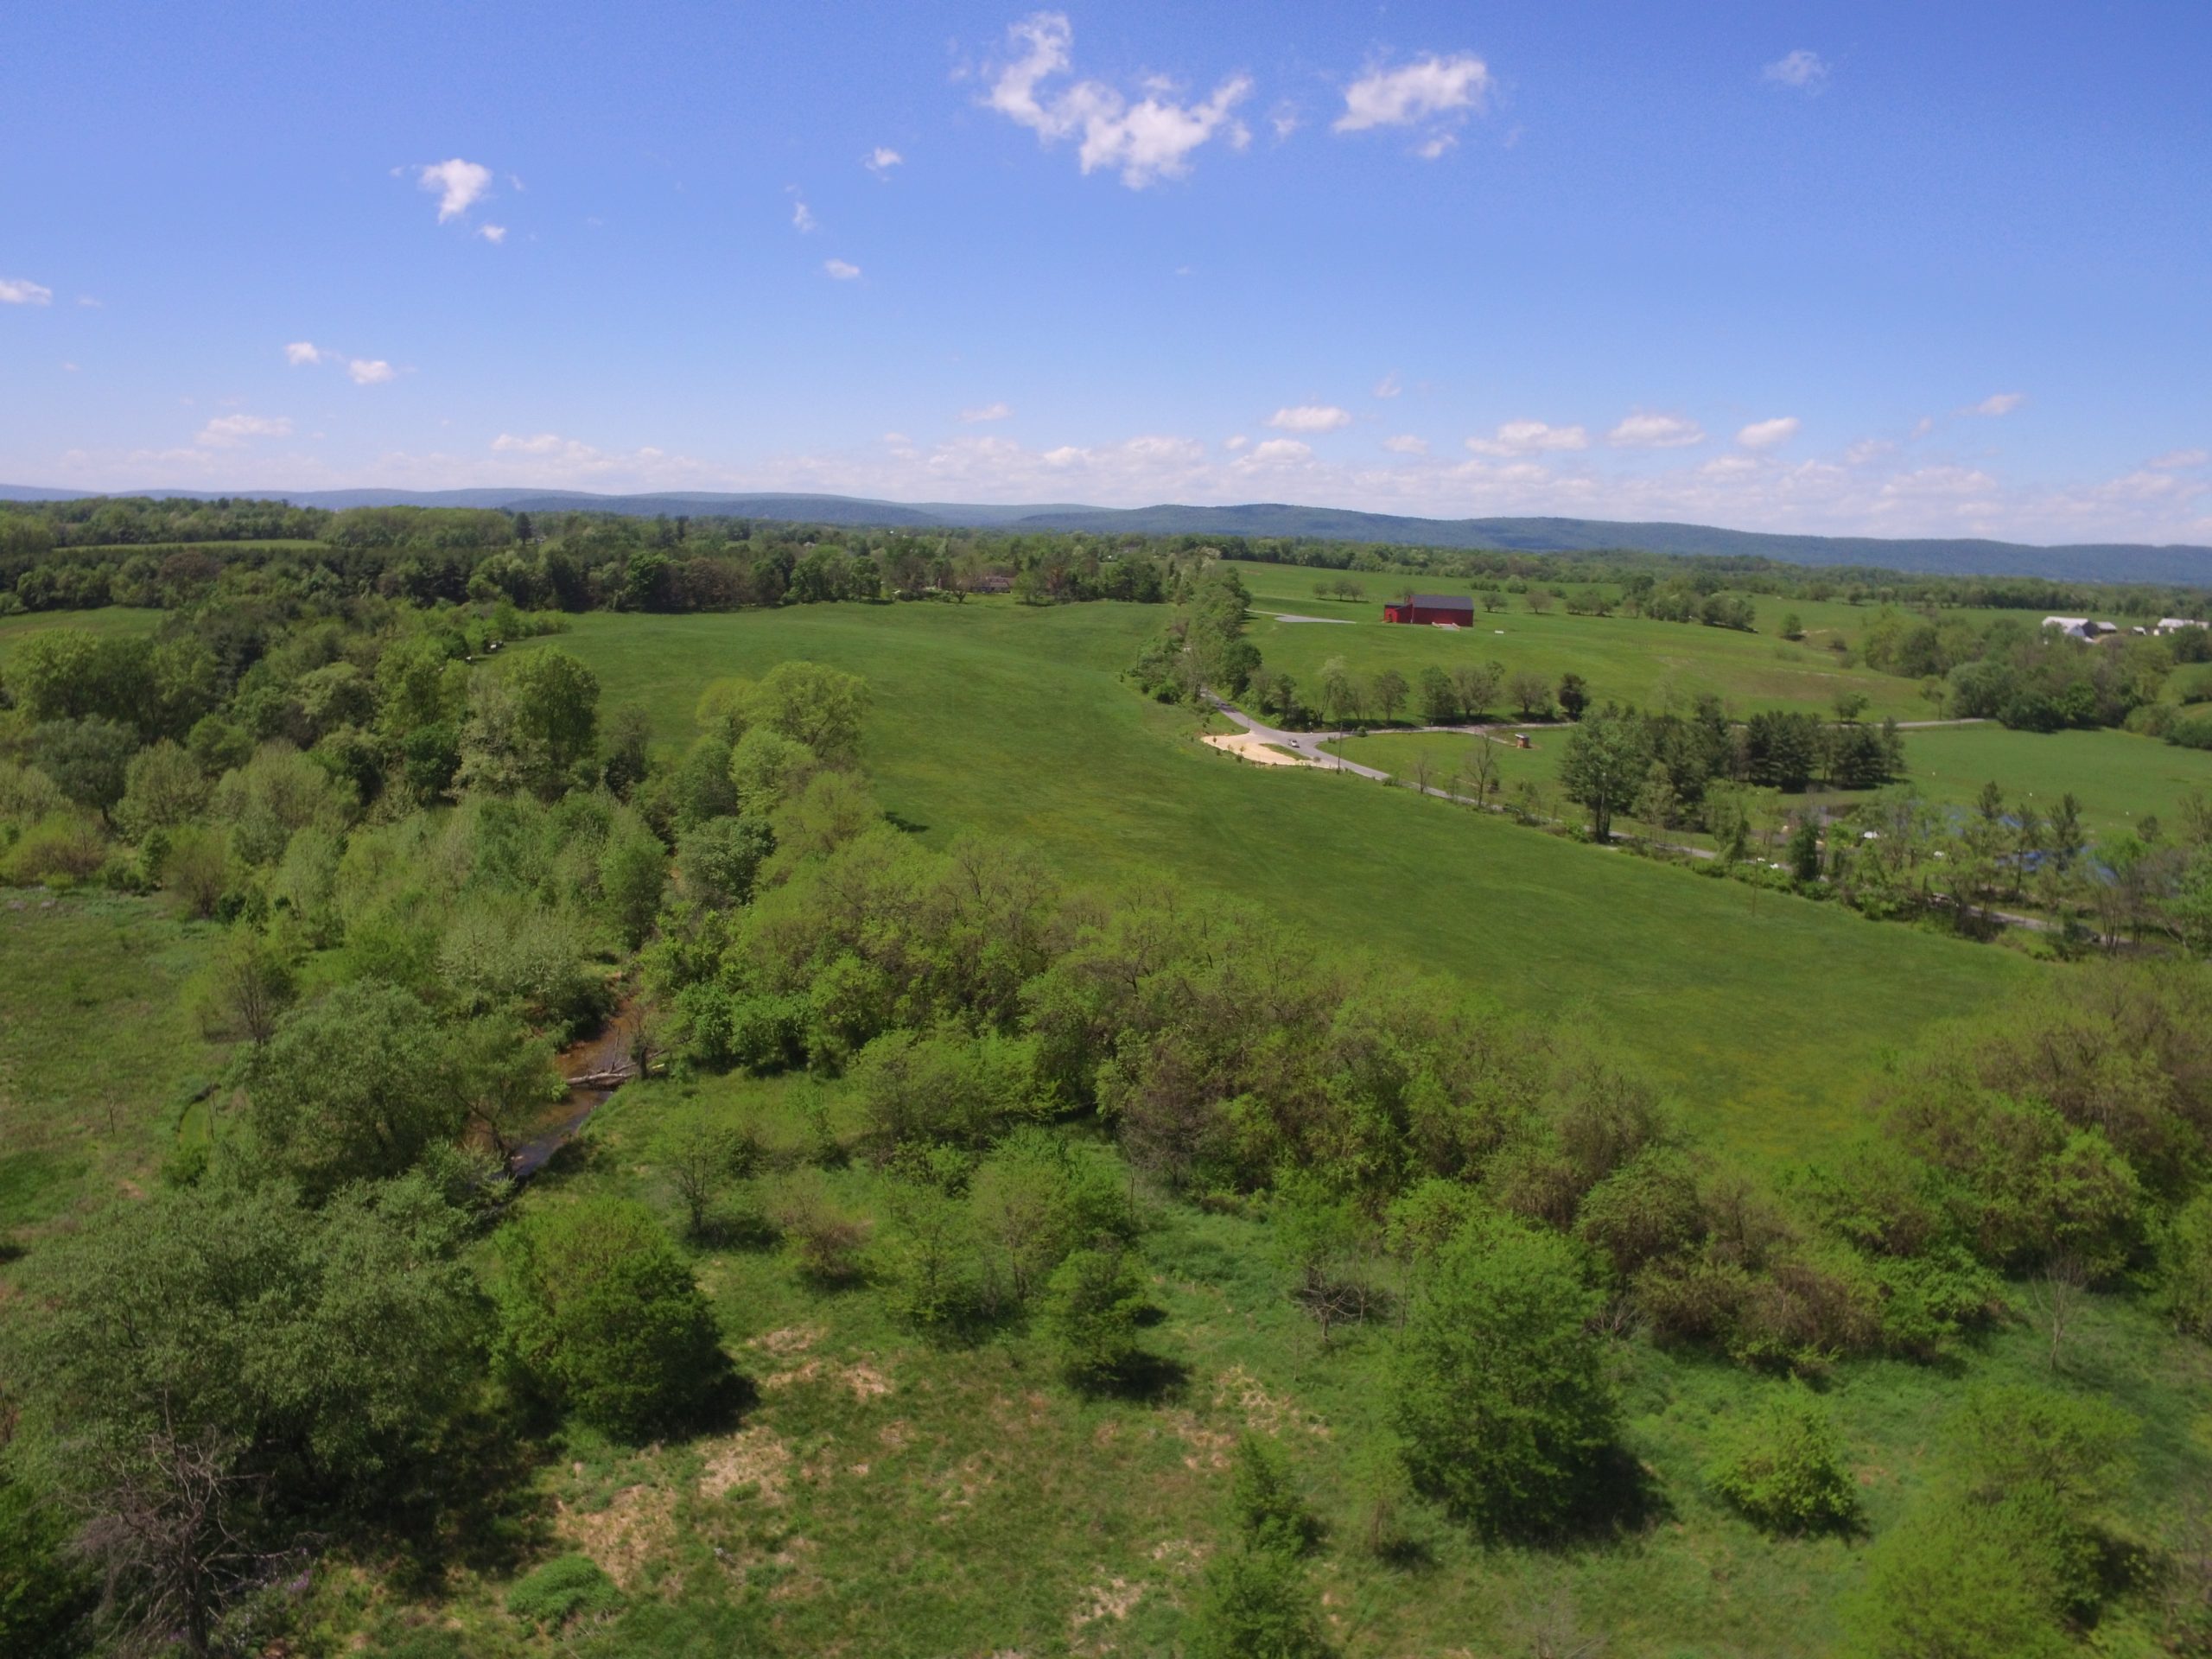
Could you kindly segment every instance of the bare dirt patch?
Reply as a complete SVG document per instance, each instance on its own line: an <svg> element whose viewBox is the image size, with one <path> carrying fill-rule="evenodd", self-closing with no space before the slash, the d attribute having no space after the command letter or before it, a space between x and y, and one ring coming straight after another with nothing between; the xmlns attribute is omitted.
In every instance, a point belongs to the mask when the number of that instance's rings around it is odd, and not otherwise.
<svg viewBox="0 0 2212 1659"><path fill-rule="evenodd" d="M741 1487L752 1486L763 1504L780 1504L785 1498L793 1452L768 1428L754 1426L705 1445L706 1465L698 1483L702 1497L719 1498Z"/></svg>
<svg viewBox="0 0 2212 1659"><path fill-rule="evenodd" d="M1317 1414L1300 1408L1292 1399L1271 1392L1262 1381L1240 1364L1220 1374L1213 1400L1216 1409L1236 1408L1252 1428L1278 1438L1286 1427L1299 1428L1319 1438L1328 1439L1332 1431Z"/></svg>
<svg viewBox="0 0 2212 1659"><path fill-rule="evenodd" d="M1300 766L1308 766L1319 764L1307 758L1268 744L1253 734L1242 732L1230 734L1205 734L1200 739L1205 743L1243 760L1263 765Z"/></svg>
<svg viewBox="0 0 2212 1659"><path fill-rule="evenodd" d="M626 1590L634 1583L649 1559L674 1542L673 1495L663 1488L639 1484L622 1490L604 1509L586 1513L556 1502L556 1531Z"/></svg>
<svg viewBox="0 0 2212 1659"><path fill-rule="evenodd" d="M1079 1631L1087 1625L1103 1619L1125 1620L1142 1598L1147 1586L1141 1583L1134 1584L1116 1575L1083 1592L1070 1621L1072 1630Z"/></svg>
<svg viewBox="0 0 2212 1659"><path fill-rule="evenodd" d="M1176 1410L1166 1415L1167 1428L1193 1450L1183 1459L1186 1467L1194 1470L1203 1468L1224 1469L1229 1466L1229 1452L1234 1443L1234 1436L1227 1433L1207 1429L1187 1410Z"/></svg>

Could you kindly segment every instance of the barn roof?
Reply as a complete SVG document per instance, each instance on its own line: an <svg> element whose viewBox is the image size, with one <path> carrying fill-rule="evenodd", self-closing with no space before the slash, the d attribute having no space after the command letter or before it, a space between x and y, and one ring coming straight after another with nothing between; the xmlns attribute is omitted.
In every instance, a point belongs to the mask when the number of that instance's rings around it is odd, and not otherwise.
<svg viewBox="0 0 2212 1659"><path fill-rule="evenodd" d="M1473 602L1471 598L1464 596L1424 594L1414 594L1412 602L1415 607L1426 608L1459 609L1473 610Z"/></svg>

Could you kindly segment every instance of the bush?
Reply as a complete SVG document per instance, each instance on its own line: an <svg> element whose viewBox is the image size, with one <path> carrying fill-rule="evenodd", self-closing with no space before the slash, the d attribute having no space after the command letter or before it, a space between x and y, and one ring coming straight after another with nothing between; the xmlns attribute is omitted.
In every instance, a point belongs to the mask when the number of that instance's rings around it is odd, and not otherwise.
<svg viewBox="0 0 2212 1659"><path fill-rule="evenodd" d="M550 1395L569 1405L582 1420L618 1436L636 1440L697 1425L717 1402L732 1377L710 1309L682 1256L651 1211L635 1202L596 1198L557 1210L535 1212L502 1232L499 1241L506 1276L502 1299L509 1351Z"/></svg>
<svg viewBox="0 0 2212 1659"><path fill-rule="evenodd" d="M1241 1537L1249 1545L1301 1555L1319 1540L1320 1522L1294 1485L1284 1455L1275 1443L1249 1433L1239 1437L1232 1468L1230 1513Z"/></svg>
<svg viewBox="0 0 2212 1659"><path fill-rule="evenodd" d="M61 1512L39 1503L28 1489L0 1473L0 1651L23 1659L60 1659L62 1655L80 1650L68 1633L93 1600L93 1587L80 1565L65 1549L68 1527Z"/></svg>
<svg viewBox="0 0 2212 1659"><path fill-rule="evenodd" d="M1393 1376L1392 1415L1403 1440L1408 1472L1417 1487L1441 1499L1484 1533L1495 1535L1551 1531L1568 1522L1592 1496L1605 1459L1616 1438L1617 1408L1598 1342L1587 1331L1601 1301L1586 1281L1573 1245L1554 1236L1503 1222L1471 1226L1439 1255L1429 1295L1408 1325Z"/></svg>
<svg viewBox="0 0 2212 1659"><path fill-rule="evenodd" d="M1278 1550L1247 1546L1219 1553L1209 1566L1191 1624L1187 1649L1191 1659L1319 1659L1329 1653L1307 1587L1304 1565L1294 1556Z"/></svg>
<svg viewBox="0 0 2212 1659"><path fill-rule="evenodd" d="M2179 1331L2202 1338L2212 1338L2212 1193L2201 1194L2175 1215L2162 1230L2158 1253L2161 1278L2158 1297L2160 1307Z"/></svg>
<svg viewBox="0 0 2212 1659"><path fill-rule="evenodd" d="M579 1553L556 1556L539 1566L513 1586L506 1599L507 1611L517 1618L555 1630L580 1617L611 1613L620 1609L623 1597L613 1581L590 1558Z"/></svg>
<svg viewBox="0 0 2212 1659"><path fill-rule="evenodd" d="M1771 1403L1760 1417L1740 1431L1708 1473L1708 1480L1719 1496L1763 1529L1777 1534L1796 1534L1848 1527L1857 1513L1857 1495L1826 1412L1800 1388Z"/></svg>
<svg viewBox="0 0 2212 1659"><path fill-rule="evenodd" d="M1088 1389L1106 1387L1126 1376L1139 1355L1136 1330L1146 1305L1142 1282L1128 1252L1116 1249L1085 1249L1073 1252L1051 1276L1043 1300L1042 1324L1058 1369L1076 1387Z"/></svg>
<svg viewBox="0 0 2212 1659"><path fill-rule="evenodd" d="M1866 1581L1851 1619L1858 1652L1873 1659L2054 1659L2075 1650L2056 1614L2049 1555L2018 1514L1955 1503L1928 1503L1882 1535L1869 1555Z"/></svg>

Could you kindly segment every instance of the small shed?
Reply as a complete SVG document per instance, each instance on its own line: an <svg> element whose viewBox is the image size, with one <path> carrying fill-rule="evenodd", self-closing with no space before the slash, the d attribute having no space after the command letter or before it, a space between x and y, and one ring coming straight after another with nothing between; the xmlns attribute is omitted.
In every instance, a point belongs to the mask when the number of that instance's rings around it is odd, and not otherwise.
<svg viewBox="0 0 2212 1659"><path fill-rule="evenodd" d="M1440 623L1471 627L1474 613L1474 601L1468 597L1416 594L1408 601L1389 601L1384 607L1384 621L1391 623L1425 624Z"/></svg>

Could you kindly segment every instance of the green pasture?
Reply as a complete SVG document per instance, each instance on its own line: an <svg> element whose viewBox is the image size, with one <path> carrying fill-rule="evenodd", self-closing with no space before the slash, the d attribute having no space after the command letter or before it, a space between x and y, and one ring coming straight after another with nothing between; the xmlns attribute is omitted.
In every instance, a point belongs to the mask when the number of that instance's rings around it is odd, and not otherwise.
<svg viewBox="0 0 2212 1659"><path fill-rule="evenodd" d="M1142 700L1118 677L1142 639L1167 620L1159 608L1103 604L1035 610L991 601L964 605L842 605L709 616L582 615L558 642L594 666L607 704L644 703L664 741L684 739L699 690L714 677L757 674L783 658L813 658L867 675L876 698L862 760L887 809L938 842L969 826L1030 841L1075 880L1119 882L1160 875L1253 899L1338 946L1371 950L1379 973L1430 971L1471 982L1511 1009L1582 1018L1610 1034L1672 1089L1691 1124L1748 1152L1783 1156L1827 1144L1856 1117L1872 1069L1935 1020L1989 1006L2043 969L2012 954L1863 919L1834 908L1748 890L1562 841L1433 801L1319 772L1248 766L1195 742L1191 715Z"/></svg>
<svg viewBox="0 0 2212 1659"><path fill-rule="evenodd" d="M189 1102L212 1083L223 1064L187 1013L185 986L201 965L216 929L173 921L156 901L91 892L58 895L39 889L0 888L0 1242L137 1190L175 1145Z"/></svg>
<svg viewBox="0 0 2212 1659"><path fill-rule="evenodd" d="M10 655L26 640L41 632L64 627L103 635L129 635L151 632L164 613L157 609L107 607L89 610L22 613L0 618L0 672L4 671Z"/></svg>
<svg viewBox="0 0 2212 1659"><path fill-rule="evenodd" d="M2084 822L2094 836L2127 833L2145 816L2157 817L2168 830L2177 827L2180 803L2190 792L2212 794L2212 753L2169 745L2162 741L2115 729L2037 734L1988 724L1915 730L1905 734L1909 782L1929 802L1963 807L1974 804L1986 783L1999 784L2011 806L2031 805L2047 816L2069 791L2081 802Z"/></svg>
<svg viewBox="0 0 2212 1659"><path fill-rule="evenodd" d="M1930 712L1915 683L1859 667L1843 667L1839 654L1812 640L1793 644L1770 632L1747 632L1624 616L1573 616L1557 604L1545 615L1530 613L1522 595L1507 595L1508 608L1493 613L1478 608L1471 630L1388 624L1381 621L1382 602L1404 584L1402 578L1362 577L1369 596L1357 605L1314 598L1313 588L1334 575L1300 568L1239 563L1257 613L1283 612L1333 620L1287 623L1270 614L1255 614L1248 631L1268 666L1287 672L1309 696L1318 688L1322 665L1339 655L1354 672L1368 676L1394 667L1413 685L1427 666L1497 661L1510 673L1532 668L1554 686L1569 671L1584 676L1595 700L1688 709L1700 696L1716 696L1738 717L1764 708L1829 713L1839 692L1853 691L1868 698L1868 717L1923 718ZM1421 590L1470 594L1471 584L1440 581ZM1409 706L1401 719L1419 717Z"/></svg>

